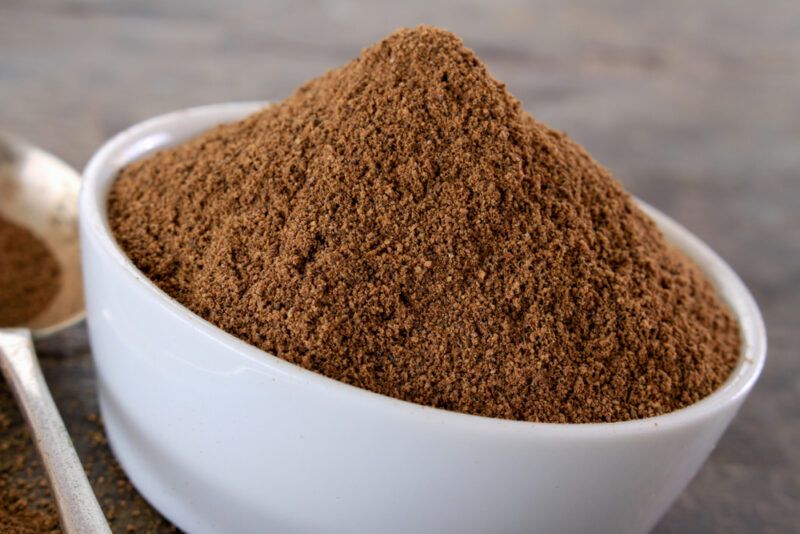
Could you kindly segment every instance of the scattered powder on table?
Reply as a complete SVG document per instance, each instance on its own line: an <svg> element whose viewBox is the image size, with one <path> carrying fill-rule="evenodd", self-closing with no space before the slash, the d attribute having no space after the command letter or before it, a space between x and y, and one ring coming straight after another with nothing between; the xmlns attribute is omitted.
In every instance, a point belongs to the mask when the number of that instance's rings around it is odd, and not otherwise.
<svg viewBox="0 0 800 534"><path fill-rule="evenodd" d="M0 533L31 533L60 532L57 512L42 466L32 442L26 425L7 386L0 379Z"/></svg>
<svg viewBox="0 0 800 534"><path fill-rule="evenodd" d="M362 388L412 402L478 415L532 421L565 422L618 421L662 414L702 399L725 381L739 356L738 325L699 270L673 249L612 176L570 138L534 120L457 37L440 29L424 27L397 31L353 61L301 86L292 96L237 123L219 126L188 142L129 165L121 171L109 197L109 220L120 244L147 277L194 312L245 341L303 367Z"/></svg>
<svg viewBox="0 0 800 534"><path fill-rule="evenodd" d="M58 262L44 243L28 230L0 216L0 327L21 326L44 310L57 294L60 287L60 268Z"/></svg>
<svg viewBox="0 0 800 534"><path fill-rule="evenodd" d="M86 404L97 402L86 400L86 385L74 380L68 384L64 381L54 391L74 442L81 455L81 461L91 481L95 493L114 532L176 532L176 529L151 508L135 490L114 458L108 446L101 419L94 411L83 417L76 417L76 413L87 413ZM9 389L0 380L0 532L5 534L61 533L57 510L41 463L24 420ZM49 363L45 360L43 364L47 368ZM58 357L63 358L64 354L59 352Z"/></svg>

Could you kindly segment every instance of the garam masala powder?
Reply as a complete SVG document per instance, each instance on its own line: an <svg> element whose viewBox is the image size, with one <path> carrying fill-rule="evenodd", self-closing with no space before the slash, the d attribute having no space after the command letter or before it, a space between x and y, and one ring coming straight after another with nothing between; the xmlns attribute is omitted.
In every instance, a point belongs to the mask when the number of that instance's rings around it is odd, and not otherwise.
<svg viewBox="0 0 800 534"><path fill-rule="evenodd" d="M44 242L28 230L0 215L0 327L20 327L44 311L54 299L61 286L61 270L57 260Z"/></svg>
<svg viewBox="0 0 800 534"><path fill-rule="evenodd" d="M534 120L456 36L433 27L397 30L352 61L301 86L293 95L236 123L218 126L190 141L131 164L121 171L109 196L109 221L120 244L141 271L171 296L208 321L251 344L295 364L352 385L411 402L483 416L542 422L611 422L659 415L688 405L711 393L726 380L739 356L739 325L699 269L674 249L610 174L570 138Z"/></svg>

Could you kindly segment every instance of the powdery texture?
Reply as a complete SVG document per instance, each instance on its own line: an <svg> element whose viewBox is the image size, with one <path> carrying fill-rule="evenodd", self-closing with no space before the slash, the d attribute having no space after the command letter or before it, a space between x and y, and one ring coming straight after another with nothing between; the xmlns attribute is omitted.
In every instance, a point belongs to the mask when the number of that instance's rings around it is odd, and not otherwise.
<svg viewBox="0 0 800 534"><path fill-rule="evenodd" d="M156 154L122 169L109 198L109 215L114 234L137 266L163 290L204 318L244 340L286 360L347 383L404 400L472 414L532 421L565 422L619 421L661 414L694 403L722 384L739 357L738 325L697 268L673 251L620 185L575 142L531 118L458 38L442 30L422 27L395 32L353 61L302 86L292 96L237 123L220 126L183 145Z"/></svg>
<svg viewBox="0 0 800 534"><path fill-rule="evenodd" d="M26 229L15 224L0 216L0 327L21 326L45 310L59 292L61 280L61 272L58 262L43 241Z"/></svg>

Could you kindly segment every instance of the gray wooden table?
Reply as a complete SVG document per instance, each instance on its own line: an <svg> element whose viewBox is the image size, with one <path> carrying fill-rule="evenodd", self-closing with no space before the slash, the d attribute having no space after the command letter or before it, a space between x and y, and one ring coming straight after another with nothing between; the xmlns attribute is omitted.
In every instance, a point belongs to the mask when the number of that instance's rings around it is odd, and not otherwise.
<svg viewBox="0 0 800 534"><path fill-rule="evenodd" d="M800 2L731 0L652 2L623 1L542 2L394 2L314 1L249 3L239 0L215 3L209 0L107 2L100 0L1 0L0 5L0 128L10 129L82 167L94 150L113 133L149 116L192 105L231 100L282 99L297 84L356 55L360 49L396 27L426 22L458 32L535 115L579 140L634 193L681 221L714 247L741 274L763 309L769 333L769 360L760 383L706 465L658 526L656 532L797 532L800 524L800 364L797 348L800 310ZM96 411L91 361L82 325L40 347L46 374L84 458L92 457L92 482L105 493L105 507L116 506L114 528L159 531L166 526L124 482L100 435L87 431L86 414Z"/></svg>

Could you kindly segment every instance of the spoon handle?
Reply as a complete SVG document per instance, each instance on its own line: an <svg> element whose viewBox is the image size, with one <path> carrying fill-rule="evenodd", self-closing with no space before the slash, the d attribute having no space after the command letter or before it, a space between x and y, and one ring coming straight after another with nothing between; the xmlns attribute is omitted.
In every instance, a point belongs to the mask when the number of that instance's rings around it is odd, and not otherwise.
<svg viewBox="0 0 800 534"><path fill-rule="evenodd" d="M77 534L112 533L95 496L44 379L32 343L30 331L25 329L0 329L0 367L32 431L33 438L44 465L59 510L61 525L67 534Z"/></svg>

